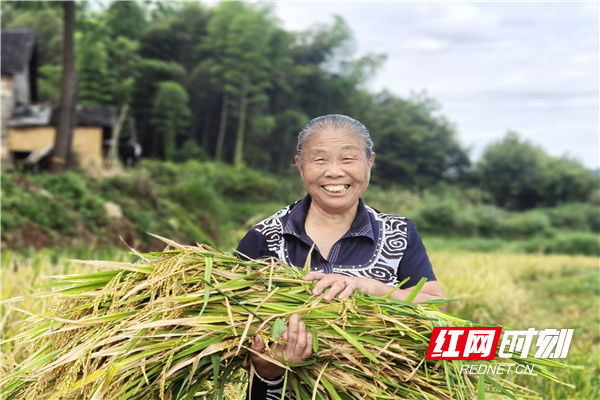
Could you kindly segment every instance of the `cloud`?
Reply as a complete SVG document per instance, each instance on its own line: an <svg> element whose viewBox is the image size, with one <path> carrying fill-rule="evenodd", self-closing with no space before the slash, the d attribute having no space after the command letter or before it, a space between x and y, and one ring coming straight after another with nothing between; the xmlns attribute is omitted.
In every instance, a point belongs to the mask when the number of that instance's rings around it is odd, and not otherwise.
<svg viewBox="0 0 600 400"><path fill-rule="evenodd" d="M404 98L414 91L425 90L442 104L442 113L455 123L464 144L473 148L476 156L488 144L502 137L508 129L513 129L554 155L570 154L591 168L598 168L599 59L598 54L599 42L598 3L410 3L392 2L372 3L296 2L276 4L276 11L287 29L303 30L315 22L332 23L331 14L339 14L346 20L356 36L358 54L381 52L388 55L388 60L369 86L376 91L386 88Z"/></svg>

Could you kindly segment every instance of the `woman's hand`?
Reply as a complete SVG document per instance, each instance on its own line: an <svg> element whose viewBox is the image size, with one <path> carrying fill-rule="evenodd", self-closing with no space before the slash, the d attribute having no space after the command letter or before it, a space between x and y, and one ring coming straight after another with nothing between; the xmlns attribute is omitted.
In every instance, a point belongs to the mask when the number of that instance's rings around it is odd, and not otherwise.
<svg viewBox="0 0 600 400"><path fill-rule="evenodd" d="M313 295L320 295L325 289L329 288L328 292L323 298L328 301L332 300L336 295L340 299L345 299L351 296L357 288L362 293L383 297L393 289L384 283L371 278L351 277L340 274L327 274L320 272L314 272L306 275L303 279L307 281L318 280L313 289ZM431 299L443 299L444 295L436 281L430 281L425 283L421 290L412 302L419 303ZM412 287L405 289L398 289L393 292L390 297L399 300L405 300L412 291ZM446 305L438 307L443 311L446 311Z"/></svg>
<svg viewBox="0 0 600 400"><path fill-rule="evenodd" d="M306 360L312 355L313 349L312 344L313 340L312 333L306 331L306 327L297 314L293 314L290 318L287 326L282 335L283 344L273 343L271 347L272 353L278 361L297 362L301 362ZM252 350L262 354L265 358L251 352L251 358L258 375L266 379L271 379L282 375L286 370L268 360L272 357L267 349L261 336L257 334L251 346Z"/></svg>
<svg viewBox="0 0 600 400"><path fill-rule="evenodd" d="M378 283L382 283L373 279L357 277L351 277L340 274L327 274L320 272L314 272L306 275L303 279L309 281L318 280L313 289L313 295L320 295L325 289L329 288L328 293L324 296L324 300L331 301L336 295L340 299L345 299L351 296L357 288L362 293L377 295L374 290Z"/></svg>

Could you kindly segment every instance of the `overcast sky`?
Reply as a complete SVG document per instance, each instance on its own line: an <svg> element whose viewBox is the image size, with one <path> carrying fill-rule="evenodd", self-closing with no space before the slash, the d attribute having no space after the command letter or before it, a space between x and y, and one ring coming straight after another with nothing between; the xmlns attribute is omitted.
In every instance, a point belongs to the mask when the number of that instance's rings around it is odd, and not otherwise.
<svg viewBox="0 0 600 400"><path fill-rule="evenodd" d="M590 168L599 168L599 2L526 3L452 2L340 2L276 1L276 14L285 30L303 30L318 22L333 23L333 13L342 16L355 34L357 57L369 52L384 53L388 56L386 63L368 85L376 92L385 88L402 97L424 90L441 104L441 113L456 125L461 142L472 149L471 153L476 160L486 145L503 137L507 130L513 130L553 155L574 157Z"/></svg>

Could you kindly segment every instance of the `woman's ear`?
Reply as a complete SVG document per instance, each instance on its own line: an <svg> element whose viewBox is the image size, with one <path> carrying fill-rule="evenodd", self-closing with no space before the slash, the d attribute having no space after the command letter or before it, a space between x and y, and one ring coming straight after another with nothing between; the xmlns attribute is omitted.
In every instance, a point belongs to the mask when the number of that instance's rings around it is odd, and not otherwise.
<svg viewBox="0 0 600 400"><path fill-rule="evenodd" d="M302 175L302 167L300 161L301 161L300 156L296 155L294 158L296 167L300 172Z"/></svg>

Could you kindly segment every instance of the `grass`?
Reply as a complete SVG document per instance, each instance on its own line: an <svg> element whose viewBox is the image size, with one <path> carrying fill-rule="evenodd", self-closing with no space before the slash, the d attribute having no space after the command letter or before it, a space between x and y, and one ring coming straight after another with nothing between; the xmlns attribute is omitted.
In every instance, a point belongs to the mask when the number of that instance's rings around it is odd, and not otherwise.
<svg viewBox="0 0 600 400"><path fill-rule="evenodd" d="M40 396L87 398L91 395L117 399L155 397L170 398L186 388L182 399L195 397L189 386L201 392L213 370L213 388L224 387L228 374L241 367L249 352L247 341L257 334L277 342L278 336L270 324L293 313L300 313L308 328L319 332L314 356L294 369L295 373L287 378L299 398L307 399L318 390L323 394L316 398L355 399L351 393L364 392L366 398L380 398L382 394L414 394L425 393L449 400L451 391L470 392L474 384L450 367L436 368L434 362L422 364L433 324L446 324L445 316L434 313L438 308L415 306L395 300L359 295L348 301L323 302L309 294L311 283L302 281L303 270L266 263L260 264L244 263L228 255L216 254L210 249L174 247L167 252L145 255L141 264L97 262L107 270L92 274L66 275L53 282L51 286L59 290L51 296L61 300L47 312L51 318L32 316L29 320L29 329L13 338L25 351L32 343L39 352L22 363L1 381L8 400L23 395L34 398ZM358 365L377 374L361 374ZM386 382L386 390L377 386L377 381Z"/></svg>
<svg viewBox="0 0 600 400"><path fill-rule="evenodd" d="M564 360L567 364L581 367L555 371L561 381L574 385L575 389L550 382L529 377L519 376L517 382L540 393L547 399L595 399L600 397L600 374L598 353L600 348L600 269L597 257L554 255L538 255L494 253L477 253L461 251L435 251L429 246L430 257L438 279L446 297L461 299L448 305L449 312L476 322L498 323L509 329L524 330L533 327L540 329L552 328L561 329L571 328L575 329L568 357Z"/></svg>
<svg viewBox="0 0 600 400"><path fill-rule="evenodd" d="M537 235L520 238L480 237L456 237L433 236L426 233L422 235L427 237L427 246L429 250L438 251L453 251L488 252L507 254L554 254L600 256L600 234L590 232L561 232L556 230L549 232L545 235Z"/></svg>
<svg viewBox="0 0 600 400"><path fill-rule="evenodd" d="M600 376L598 355L600 339L600 270L597 257L549 255L513 254L500 251L489 253L478 253L452 250L449 246L444 249L437 248L437 244L425 241L440 284L447 297L459 299L449 305L449 312L471 321L487 324L500 324L509 329L548 328L573 328L575 331L566 363L580 368L550 370L562 381L574 385L574 389L546 380L528 376L512 375L507 377L519 384L536 391L545 399L595 399L600 397L598 376ZM28 294L33 291L32 285L43 282L42 277L50 275L90 271L90 267L67 263L55 254L44 253L25 258L4 251L2 262L2 299ZM13 336L18 332L15 324L23 317L14 311L9 311L2 306L2 333L4 338ZM39 311L44 303L30 298L18 306L34 312ZM10 345L2 347L3 365L13 357L22 358L22 354L14 354ZM129 255L111 255L112 259L130 260Z"/></svg>

